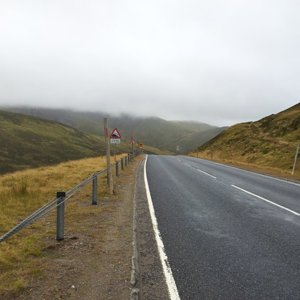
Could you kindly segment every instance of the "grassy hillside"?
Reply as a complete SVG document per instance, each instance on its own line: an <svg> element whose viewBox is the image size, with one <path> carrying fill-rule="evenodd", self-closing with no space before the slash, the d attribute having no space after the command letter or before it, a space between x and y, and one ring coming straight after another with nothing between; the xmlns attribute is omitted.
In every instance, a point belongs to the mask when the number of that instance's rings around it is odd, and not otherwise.
<svg viewBox="0 0 300 300"><path fill-rule="evenodd" d="M21 114L2 111L0 109L0 174L29 168L55 164L64 161L96 156L105 154L104 137L99 137L95 135L86 133L63 124ZM131 147L129 141L123 140L121 144L116 146L111 145L111 154L131 151ZM157 154L168 154L169 152L145 145L144 148L145 152Z"/></svg>
<svg viewBox="0 0 300 300"><path fill-rule="evenodd" d="M126 115L119 116L111 116L109 122L111 128L116 127L119 129L123 137L129 140L133 134L135 139L147 145L172 152L186 153L194 149L214 137L224 129L219 127L197 122L182 122L168 121L158 118L138 118ZM11 107L5 109L59 122L73 127L85 132L99 135L103 135L103 119L106 115L100 112L80 112L65 110L54 109ZM179 148L179 152L175 150Z"/></svg>
<svg viewBox="0 0 300 300"><path fill-rule="evenodd" d="M59 162L104 154L104 144L101 139L64 125L57 123L14 113L0 111L0 173L4 173L27 168L59 163Z"/></svg>
<svg viewBox="0 0 300 300"><path fill-rule="evenodd" d="M199 152L200 156L223 161L236 162L244 164L259 166L263 168L276 169L284 174L290 173L292 168L297 144L300 143L300 102L298 104L288 109L277 114L273 114L258 121L238 124L229 128L213 139L199 148ZM300 162L298 162L298 167L295 175L300 178Z"/></svg>

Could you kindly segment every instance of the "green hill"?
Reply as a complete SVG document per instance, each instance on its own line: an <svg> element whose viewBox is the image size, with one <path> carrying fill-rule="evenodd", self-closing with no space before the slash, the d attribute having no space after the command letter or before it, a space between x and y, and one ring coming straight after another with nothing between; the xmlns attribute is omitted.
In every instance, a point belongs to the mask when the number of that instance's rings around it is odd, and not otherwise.
<svg viewBox="0 0 300 300"><path fill-rule="evenodd" d="M100 137L95 135L86 133L63 124L43 119L22 114L9 112L0 110L0 174L6 173L33 167L37 167L55 164L65 161L97 156L100 155L105 155L104 137ZM111 153L129 152L131 148L129 141L123 140L120 145L111 147ZM168 154L168 152L159 150L159 149L145 145L143 150L147 153L162 154Z"/></svg>
<svg viewBox="0 0 300 300"><path fill-rule="evenodd" d="M139 118L126 115L110 116L109 123L111 128L117 127L120 131L123 137L129 140L133 136L138 141L148 145L162 150L166 150L170 152L187 153L219 134L224 128L217 127L202 123L196 122L185 122L167 121L160 118ZM103 136L103 118L108 115L100 112L82 112L67 110L55 109L16 107L4 108L8 110L59 122L89 133Z"/></svg>
<svg viewBox="0 0 300 300"><path fill-rule="evenodd" d="M217 160L241 163L258 166L265 168L272 168L280 170L284 173L290 173L293 165L296 148L298 143L300 143L300 102L294 106L277 114L273 114L258 121L239 124L233 126L224 131L216 137L199 148L199 152L200 156ZM296 175L300 177L300 167L299 164Z"/></svg>
<svg viewBox="0 0 300 300"><path fill-rule="evenodd" d="M104 143L100 138L84 133L76 129L57 123L15 113L0 111L0 173L10 172L31 167L36 167L46 165L55 164L63 161L95 156L100 154L104 154Z"/></svg>

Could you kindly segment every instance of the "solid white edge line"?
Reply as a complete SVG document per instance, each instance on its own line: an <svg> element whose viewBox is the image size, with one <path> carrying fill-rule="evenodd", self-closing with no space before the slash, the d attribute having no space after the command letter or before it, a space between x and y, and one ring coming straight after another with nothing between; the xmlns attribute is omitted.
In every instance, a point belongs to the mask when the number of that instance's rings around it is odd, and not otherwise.
<svg viewBox="0 0 300 300"><path fill-rule="evenodd" d="M248 194L258 198L269 203L278 207L285 210L290 212L298 216L300 216L300 213L297 212L283 206L273 202L267 199L255 194L241 188L237 186L233 185L231 185L231 186Z"/></svg>
<svg viewBox="0 0 300 300"><path fill-rule="evenodd" d="M153 204L148 183L146 171L146 167L148 156L147 154L145 161L144 168L144 179L149 209L153 227L154 232L158 250L166 282L168 289L169 295L171 300L180 300L180 299L175 281L169 264L167 255L166 254L164 246L159 229L158 230L158 225Z"/></svg>
<svg viewBox="0 0 300 300"><path fill-rule="evenodd" d="M289 180L277 178L270 175L267 175L248 170L241 168L227 165L213 161L199 158L195 158L195 159L202 160L206 162L207 162L218 165L222 167L224 167L234 169L241 171L242 171L253 174L270 179L277 181L278 181L289 184L297 186L300 186L300 183L294 182Z"/></svg>
<svg viewBox="0 0 300 300"><path fill-rule="evenodd" d="M199 169L195 169L198 171L202 173L215 179L216 179L216 177L206 172Z"/></svg>

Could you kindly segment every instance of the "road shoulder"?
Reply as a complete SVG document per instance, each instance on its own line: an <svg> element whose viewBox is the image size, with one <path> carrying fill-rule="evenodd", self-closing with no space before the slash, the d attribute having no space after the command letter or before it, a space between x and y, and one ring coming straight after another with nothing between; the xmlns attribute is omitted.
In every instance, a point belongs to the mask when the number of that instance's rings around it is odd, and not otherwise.
<svg viewBox="0 0 300 300"><path fill-rule="evenodd" d="M138 168L135 197L136 221L136 230L138 257L138 271L139 271L135 287L139 289L139 299L169 299L168 291L159 257L157 246L154 233L150 215L146 193L144 178L144 165L145 161L143 161Z"/></svg>
<svg viewBox="0 0 300 300"><path fill-rule="evenodd" d="M43 299L47 300L58 299L129 299L132 287L130 282L132 249L132 241L133 199L135 183L135 176L139 163L144 158L140 156L130 163L128 167L121 173L119 178L115 178L116 194L108 197L100 197L96 206L90 204L90 192L84 192L72 199L66 211L66 217L71 217L72 221L67 220L65 226L65 239L58 243L53 237L45 242L45 246L42 257L33 257L32 260L41 260L41 273L31 278L28 287L18 295L5 295L5 299L27 299ZM71 204L81 208L76 210L76 214L71 212Z"/></svg>

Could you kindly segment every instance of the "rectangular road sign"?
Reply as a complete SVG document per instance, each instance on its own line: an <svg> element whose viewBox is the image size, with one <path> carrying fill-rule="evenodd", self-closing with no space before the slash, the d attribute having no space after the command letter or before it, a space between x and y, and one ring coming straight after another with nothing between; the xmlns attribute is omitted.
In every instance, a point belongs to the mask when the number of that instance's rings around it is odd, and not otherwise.
<svg viewBox="0 0 300 300"><path fill-rule="evenodd" d="M110 141L111 144L120 144L121 142L121 140L119 139L115 139L111 138Z"/></svg>

